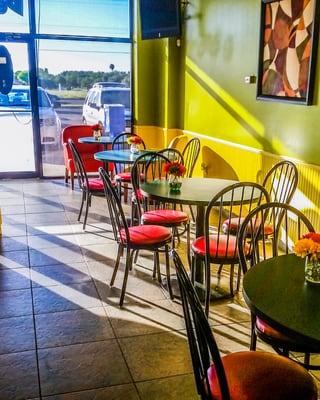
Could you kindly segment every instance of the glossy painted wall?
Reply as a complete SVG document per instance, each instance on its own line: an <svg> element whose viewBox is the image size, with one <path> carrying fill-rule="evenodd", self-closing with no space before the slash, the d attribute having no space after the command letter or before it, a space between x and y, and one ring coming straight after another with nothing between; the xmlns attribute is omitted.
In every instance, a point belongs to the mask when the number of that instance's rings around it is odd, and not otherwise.
<svg viewBox="0 0 320 400"><path fill-rule="evenodd" d="M186 29L185 88L185 129L260 149L276 154L290 156L315 164L320 164L320 139L319 74L320 63L317 67L314 106L306 106L277 102L256 101L256 84L244 84L244 76L256 75L257 69L260 17L260 0L195 0L188 7L188 13L191 18L187 20Z"/></svg>

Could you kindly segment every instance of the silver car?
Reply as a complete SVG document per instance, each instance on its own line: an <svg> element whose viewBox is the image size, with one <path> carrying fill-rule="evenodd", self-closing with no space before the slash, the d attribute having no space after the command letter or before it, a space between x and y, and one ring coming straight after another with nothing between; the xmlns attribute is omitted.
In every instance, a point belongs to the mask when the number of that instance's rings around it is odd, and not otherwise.
<svg viewBox="0 0 320 400"><path fill-rule="evenodd" d="M61 122L46 91L42 88L38 87L39 114L40 122L40 126L41 144L45 145L48 144L59 146L60 142L61 126ZM9 117L16 118L19 116L19 112L22 113L26 111L31 111L30 92L29 86L19 85L13 85L12 89L8 95L0 94L0 107L1 117L6 116L3 114L8 114Z"/></svg>

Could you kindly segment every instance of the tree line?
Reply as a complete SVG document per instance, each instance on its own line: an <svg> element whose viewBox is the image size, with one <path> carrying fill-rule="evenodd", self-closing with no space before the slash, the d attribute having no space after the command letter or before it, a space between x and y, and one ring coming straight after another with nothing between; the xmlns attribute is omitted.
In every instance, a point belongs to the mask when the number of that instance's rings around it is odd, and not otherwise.
<svg viewBox="0 0 320 400"><path fill-rule="evenodd" d="M69 90L77 88L84 89L89 89L96 82L102 81L119 82L126 84L126 86L130 87L130 76L129 72L113 70L109 72L78 71L64 71L56 75L49 73L47 68L43 69L38 69L38 77L40 86L46 89L58 89L59 87L64 90ZM15 79L24 84L28 84L29 80L29 75L28 71L15 71Z"/></svg>

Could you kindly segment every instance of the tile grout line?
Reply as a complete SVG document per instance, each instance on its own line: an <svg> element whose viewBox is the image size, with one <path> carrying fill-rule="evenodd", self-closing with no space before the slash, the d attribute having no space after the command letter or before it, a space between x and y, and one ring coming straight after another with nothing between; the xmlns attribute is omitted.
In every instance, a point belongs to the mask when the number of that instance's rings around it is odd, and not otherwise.
<svg viewBox="0 0 320 400"><path fill-rule="evenodd" d="M93 281L94 286L100 300L101 301L104 312L110 324L114 337L116 341L125 364L127 368L133 384L135 388L139 400L142 400L138 389L136 383L133 378L133 376L130 369L122 349L120 343L113 326L108 314L104 306L103 305L104 303L101 297L95 281L92 277L88 266L87 260L85 259L86 265L87 263L88 270Z"/></svg>
<svg viewBox="0 0 320 400"><path fill-rule="evenodd" d="M37 372L38 382L38 386L39 396L40 400L42 399L41 385L40 378L40 374L39 359L38 354L37 333L36 327L35 312L34 304L33 291L33 287L31 279L31 265L29 249L28 234L27 230L27 226L26 224L27 244L28 257L30 276L30 288L31 292L32 312L34 331L35 346L36 358ZM24 194L24 190L23 193L23 198L25 199ZM24 202L24 207L25 205L25 201ZM26 219L26 215L25 213L25 217Z"/></svg>

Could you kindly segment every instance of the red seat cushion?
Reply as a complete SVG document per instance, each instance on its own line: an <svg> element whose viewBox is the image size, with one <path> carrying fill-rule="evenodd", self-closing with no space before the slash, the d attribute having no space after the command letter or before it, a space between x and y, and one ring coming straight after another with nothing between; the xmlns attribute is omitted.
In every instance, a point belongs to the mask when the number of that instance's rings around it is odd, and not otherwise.
<svg viewBox="0 0 320 400"><path fill-rule="evenodd" d="M223 222L222 229L223 232L226 233L230 230L231 233L236 234L238 230L240 225L244 222L244 218L240 218L234 217L235 218L228 219ZM253 233L251 232L253 226L254 227L256 230L259 226L259 221L255 222L255 220L252 220L252 227L251 224L248 225L247 234L251 235ZM273 228L271 225L265 224L264 227L264 231L265 235L271 235L273 232Z"/></svg>
<svg viewBox="0 0 320 400"><path fill-rule="evenodd" d="M219 242L218 240L218 235L210 235L209 244L209 253L212 258L236 258L238 253L237 248L237 240L235 236L225 235L219 235ZM197 255L205 256L205 236L200 237L195 239L195 240L192 244L192 248L193 252ZM249 250L249 246L246 242L244 250L245 254L248 254Z"/></svg>
<svg viewBox="0 0 320 400"><path fill-rule="evenodd" d="M166 225L175 224L186 223L189 219L188 215L184 212L175 210L167 209L158 209L160 210L155 210L144 212L142 216L142 220L143 224Z"/></svg>
<svg viewBox="0 0 320 400"><path fill-rule="evenodd" d="M169 229L165 227L153 225L143 225L137 226L129 227L130 243L135 246L142 246L140 247L156 245L158 243L162 243L168 241L170 241L172 237L171 233ZM127 243L128 242L126 236L125 231L123 228L120 232L120 236L121 240Z"/></svg>
<svg viewBox="0 0 320 400"><path fill-rule="evenodd" d="M294 343L294 341L289 337L285 335L273 328L264 321L258 317L256 319L256 326L259 331L268 336L277 340L279 340L285 342L289 342Z"/></svg>
<svg viewBox="0 0 320 400"><path fill-rule="evenodd" d="M99 178L89 178L88 181L89 189L95 191L103 191L104 189L103 181Z"/></svg>
<svg viewBox="0 0 320 400"><path fill-rule="evenodd" d="M120 172L122 173L118 173L115 177L116 180L119 180L123 182L131 182L131 172Z"/></svg>
<svg viewBox="0 0 320 400"><path fill-rule="evenodd" d="M230 400L317 400L317 389L314 381L310 374L301 366L286 358L281 356L265 352L255 352L245 351L243 352L233 353L222 357L222 361L225 371L230 393ZM215 367L211 366L208 370L208 378L211 392L213 400L222 400L216 373Z"/></svg>

